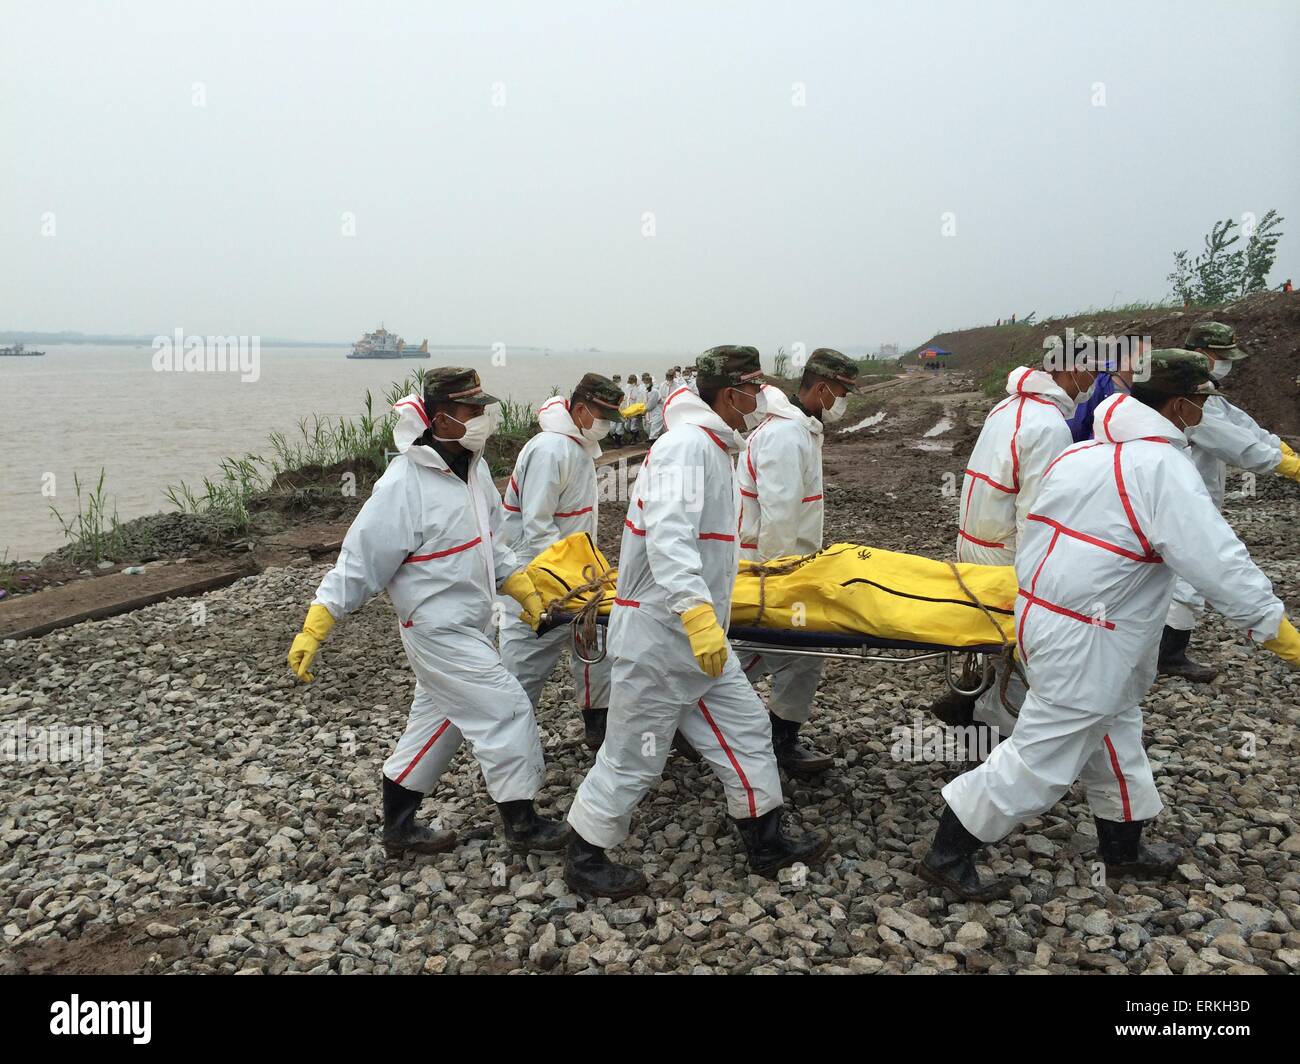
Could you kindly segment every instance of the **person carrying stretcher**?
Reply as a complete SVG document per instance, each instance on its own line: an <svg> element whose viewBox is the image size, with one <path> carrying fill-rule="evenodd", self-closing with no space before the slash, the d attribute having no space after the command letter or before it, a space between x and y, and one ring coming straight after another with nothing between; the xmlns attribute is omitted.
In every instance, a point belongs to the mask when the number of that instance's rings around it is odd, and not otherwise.
<svg viewBox="0 0 1300 1064"><path fill-rule="evenodd" d="M1142 829L1163 807L1142 742L1141 701L1156 676L1158 645L1176 577L1185 579L1227 618L1293 666L1300 666L1300 638L1270 584L1217 509L1187 453L1186 430L1200 424L1211 377L1209 362L1199 353L1170 348L1152 352L1149 378L1106 400L1096 411L1094 440L1070 448L1047 468L1018 542L1017 640L1029 685L1015 729L979 767L949 782L942 791L946 803L934 839L918 870L921 877L968 900L986 900L1007 894L1009 880L982 881L974 861L980 849L1054 806L1078 779L1084 782L1096 825L1099 856L1111 877L1168 877L1182 859L1176 846L1142 844Z"/></svg>
<svg viewBox="0 0 1300 1064"><path fill-rule="evenodd" d="M961 494L956 554L958 561L992 565L1014 565L1027 514L1035 503L1043 475L1053 460L1073 442L1067 422L1079 402L1086 401L1096 383L1093 360L1058 343L1045 351L1042 368L1019 366L1008 374L1005 398L989 412L966 467ZM931 711L945 723L963 725L976 721L996 727L1002 739L1012 731L1016 720L1002 703L1003 697L1015 708L1023 698L1024 686L1013 668L1011 677L1003 677L1004 664L996 681L977 699L951 692L932 705Z"/></svg>
<svg viewBox="0 0 1300 1064"><path fill-rule="evenodd" d="M777 388L767 384L760 393L765 418L750 435L736 465L741 497L741 559L763 563L781 557L812 554L821 549L825 511L822 478L823 425L842 419L859 371L857 364L839 352L824 347L813 352L805 366L798 393L791 401ZM799 743L799 728L811 718L813 702L824 664L820 658L764 652L746 655L743 668L752 682L770 674L772 691L768 702L777 761L789 773L804 776L819 774L831 766L831 757Z"/></svg>
<svg viewBox="0 0 1300 1064"><path fill-rule="evenodd" d="M830 842L823 832L788 832L781 823L784 801L768 715L730 650L726 632L738 564L739 496L733 462L742 442L737 429L757 425L762 372L757 351L751 347L726 346L712 349L698 359L700 395L681 387L663 403L667 431L657 440L640 472L629 503L609 632L612 684L605 739L570 808L564 879L578 893L619 898L646 891L646 880L639 870L611 862L604 851L627 838L634 808L662 774L675 735L679 729L718 776L753 871L766 876L800 861L811 863L825 854Z"/></svg>

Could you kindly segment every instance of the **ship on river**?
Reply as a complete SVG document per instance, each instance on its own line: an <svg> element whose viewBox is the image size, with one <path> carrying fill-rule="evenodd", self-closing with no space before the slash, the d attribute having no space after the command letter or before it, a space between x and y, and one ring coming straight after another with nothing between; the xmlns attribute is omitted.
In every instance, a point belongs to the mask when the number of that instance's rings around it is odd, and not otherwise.
<svg viewBox="0 0 1300 1064"><path fill-rule="evenodd" d="M427 339L417 348L407 345L400 336L387 330L382 323L378 330L365 333L361 340L354 342L351 353L346 356L352 359L381 359L430 358Z"/></svg>
<svg viewBox="0 0 1300 1064"><path fill-rule="evenodd" d="M0 347L0 357L21 357L42 356L46 355L44 351L26 349L23 344L19 343L12 346L6 347Z"/></svg>

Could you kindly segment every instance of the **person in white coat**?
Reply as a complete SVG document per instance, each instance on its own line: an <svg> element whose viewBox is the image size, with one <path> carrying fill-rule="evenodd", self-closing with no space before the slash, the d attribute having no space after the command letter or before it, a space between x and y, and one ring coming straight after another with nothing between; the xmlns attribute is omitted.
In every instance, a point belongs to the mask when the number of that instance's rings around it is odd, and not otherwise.
<svg viewBox="0 0 1300 1064"><path fill-rule="evenodd" d="M621 392L610 379L591 372L584 376L569 398L553 395L538 410L539 431L520 450L503 498L505 538L520 564L527 565L551 545L575 533L586 533L594 544L597 539L599 504L595 460L602 454L599 442L620 418ZM539 637L531 627L514 616L515 611L505 608L501 613L500 649L505 667L518 679L536 710L545 684L570 642L570 628L563 625ZM587 664L574 657L570 662L576 697L583 714L585 743L594 751L603 741L609 694L609 661Z"/></svg>
<svg viewBox="0 0 1300 1064"><path fill-rule="evenodd" d="M805 365L798 392L792 402L776 386L764 386L761 396L766 417L748 437L736 466L741 498L741 558L761 562L787 556L812 554L822 548L824 517L822 470L823 425L841 420L860 370L856 363L837 351L823 347L813 352ZM797 776L815 776L831 767L832 758L799 742L799 729L809 720L824 661L818 658L765 652L749 654L742 665L752 683L765 675L771 676L770 711L774 748L780 767Z"/></svg>
<svg viewBox="0 0 1300 1064"><path fill-rule="evenodd" d="M626 839L634 808L661 776L674 736L679 730L718 776L753 870L764 876L797 862L815 862L830 844L824 833L788 834L781 824L783 798L767 712L730 651L726 633L738 560L739 499L733 461L741 442L737 429L757 425L762 371L755 348L728 346L709 350L699 358L701 396L679 387L664 404L667 429L651 450L636 481L625 522L617 586L609 628L609 650L614 659L606 737L594 765L578 789L567 817L572 830L565 858L565 881L578 893L618 898L645 891L647 882L638 870L611 862L604 851Z"/></svg>
<svg viewBox="0 0 1300 1064"><path fill-rule="evenodd" d="M1099 854L1110 878L1169 876L1182 858L1176 846L1141 842L1143 828L1163 807L1143 746L1141 701L1155 679L1157 643L1176 575L1184 577L1246 634L1294 665L1300 665L1300 640L1273 588L1214 505L1186 452L1185 430L1199 423L1210 375L1208 360L1193 352L1172 349L1152 351L1150 377L1126 395L1116 394L1096 408L1095 440L1070 447L1044 471L1042 489L1026 518L1016 561L1019 594L1016 607L1017 640L1030 685L1015 730L979 767L949 782L942 791L946 803L936 835L918 870L921 877L966 899L985 900L1007 893L1008 880L982 881L973 855L1061 800L1076 780L1084 782L1097 829Z"/></svg>
<svg viewBox="0 0 1300 1064"><path fill-rule="evenodd" d="M626 422L621 418L613 423L611 427L610 438L615 447L621 446L626 442L627 430ZM620 391L620 408L628 404L625 387L619 374L614 374L611 379L615 387Z"/></svg>
<svg viewBox="0 0 1300 1064"><path fill-rule="evenodd" d="M1095 382L1094 361L1058 346L1047 349L1042 368L1019 366L1007 375L1007 396L988 413L965 470L959 503L956 554L958 562L1013 566L1027 513L1035 503L1041 480L1050 463L1073 442L1067 421L1078 402L1086 400ZM952 725L969 725L972 721L998 729L995 737L1004 739L1015 726L1014 712L1024 697L1024 685L1015 669L1003 664L991 686L976 699L949 691L930 708L937 717Z"/></svg>
<svg viewBox="0 0 1300 1064"><path fill-rule="evenodd" d="M637 403L644 403L646 399L645 391L636 373L631 373L627 378L624 391L624 404L625 408ZM639 442L643 437L644 415L624 418L625 441L630 443Z"/></svg>
<svg viewBox="0 0 1300 1064"><path fill-rule="evenodd" d="M642 381L646 396L645 400L647 408L645 419L646 434L647 440L652 442L662 434L664 427L662 405L667 393L667 381L656 383L650 374L644 374Z"/></svg>
<svg viewBox="0 0 1300 1064"><path fill-rule="evenodd" d="M1228 465L1255 474L1274 473L1300 481L1300 459L1280 438L1261 427L1245 412L1217 393L1205 401L1201 423L1187 431L1188 455L1196 466L1215 505L1222 510ZM1204 610L1205 600L1188 581L1177 579L1160 646L1158 670L1161 675L1179 676L1194 682L1210 682L1219 671L1186 656L1192 632ZM1237 343L1234 330L1226 324L1208 321L1195 324L1185 339L1184 348L1197 351L1211 360L1215 382L1224 380L1235 363L1249 356Z"/></svg>
<svg viewBox="0 0 1300 1064"><path fill-rule="evenodd" d="M311 663L336 622L386 589L397 616L401 641L417 681L406 730L383 767L384 845L390 854L441 852L456 844L454 833L424 828L414 820L421 799L433 789L465 737L481 768L488 794L497 805L508 843L517 850L544 851L563 847L565 826L539 816L532 802L544 782L543 752L529 697L502 664L495 643L494 609L498 590L516 601L534 630L540 619L542 599L505 539L500 497L482 454L493 424L488 408L499 401L485 392L475 370L445 367L426 373L423 395L409 395L395 404L394 440L398 451L348 530L336 563L321 581L303 627L289 651L289 665L301 681L312 682Z"/></svg>

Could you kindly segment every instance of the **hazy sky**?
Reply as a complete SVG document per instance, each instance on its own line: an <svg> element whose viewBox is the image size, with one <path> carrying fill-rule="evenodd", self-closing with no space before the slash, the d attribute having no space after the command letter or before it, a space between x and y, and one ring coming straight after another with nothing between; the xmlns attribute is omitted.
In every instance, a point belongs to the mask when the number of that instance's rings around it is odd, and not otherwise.
<svg viewBox="0 0 1300 1064"><path fill-rule="evenodd" d="M382 319L410 340L695 351L719 342L845 346L895 340L911 346L941 328L1165 296L1173 249L1197 247L1213 219L1276 207L1289 218L1273 283L1300 270L1300 6L1295 3L664 3L392 3L188 2L85 4L0 1L0 272L0 329L219 333L349 341ZM956 235L941 235L944 212L955 214Z"/></svg>

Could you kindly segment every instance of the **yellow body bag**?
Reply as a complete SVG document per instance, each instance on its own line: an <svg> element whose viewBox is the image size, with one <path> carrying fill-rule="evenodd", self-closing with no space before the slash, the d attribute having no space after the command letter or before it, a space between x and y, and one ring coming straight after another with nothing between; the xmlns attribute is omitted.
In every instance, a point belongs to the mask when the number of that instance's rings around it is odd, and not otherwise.
<svg viewBox="0 0 1300 1064"><path fill-rule="evenodd" d="M741 562L733 594L731 625L847 634L956 647L991 645L1014 641L1014 607L1017 589L1014 567L948 562L852 544L836 543L812 555L779 559L766 563ZM528 568L547 606L563 601L563 609L575 612L590 600L596 589L573 592L604 574L600 613L609 613L617 574L585 533L577 533L549 547Z"/></svg>

